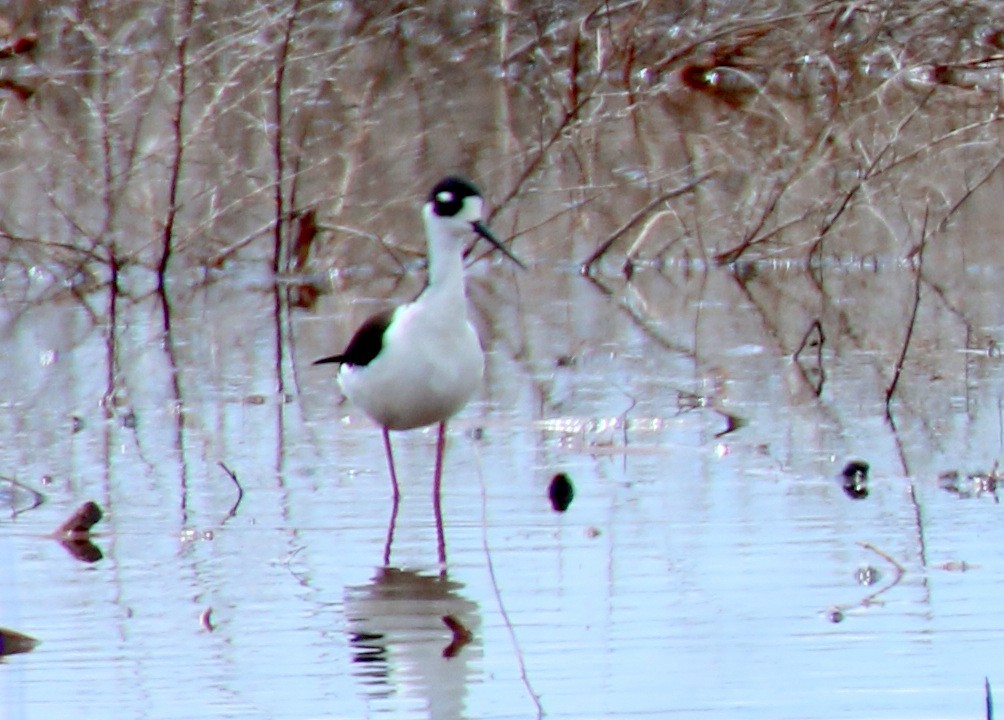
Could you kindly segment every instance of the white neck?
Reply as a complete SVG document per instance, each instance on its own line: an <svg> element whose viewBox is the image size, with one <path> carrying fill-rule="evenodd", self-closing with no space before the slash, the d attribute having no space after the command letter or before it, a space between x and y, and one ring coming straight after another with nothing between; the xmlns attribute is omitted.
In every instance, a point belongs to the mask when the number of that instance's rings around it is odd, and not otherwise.
<svg viewBox="0 0 1004 720"><path fill-rule="evenodd" d="M453 297L458 295L463 297L465 293L462 251L462 238L457 236L451 228L436 219L432 214L430 206L426 206L423 211L423 215L428 243L428 286L424 292Z"/></svg>

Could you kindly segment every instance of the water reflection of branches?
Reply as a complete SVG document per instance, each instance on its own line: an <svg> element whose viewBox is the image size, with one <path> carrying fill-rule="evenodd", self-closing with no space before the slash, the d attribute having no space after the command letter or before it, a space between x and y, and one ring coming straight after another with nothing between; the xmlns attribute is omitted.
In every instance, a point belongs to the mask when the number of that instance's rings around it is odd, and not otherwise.
<svg viewBox="0 0 1004 720"><path fill-rule="evenodd" d="M236 473L221 461L217 464L231 480L237 489L237 497L234 503L221 523L225 522L236 515L238 508L242 501L244 494L244 490L240 482Z"/></svg>
<svg viewBox="0 0 1004 720"><path fill-rule="evenodd" d="M901 583L905 573L905 568L891 556L882 550L868 542L857 542L859 546L876 554L888 563L893 568L893 576L889 583L864 597L856 603L831 606L827 611L827 615L832 622L841 622L845 617L847 611L859 608L865 609L877 604L882 604L880 597Z"/></svg>
<svg viewBox="0 0 1004 720"><path fill-rule="evenodd" d="M660 319L654 317L650 317L636 309L624 299L621 293L616 293L600 279L588 273L585 278L605 296L615 301L618 308L650 339L663 348L690 358L696 363L698 360L697 353L667 338L655 328ZM717 397L700 395L678 387L676 391L678 402L678 412L684 412L700 408L708 408L725 419L727 426L714 437L721 437L730 433L743 426L745 421L722 408Z"/></svg>

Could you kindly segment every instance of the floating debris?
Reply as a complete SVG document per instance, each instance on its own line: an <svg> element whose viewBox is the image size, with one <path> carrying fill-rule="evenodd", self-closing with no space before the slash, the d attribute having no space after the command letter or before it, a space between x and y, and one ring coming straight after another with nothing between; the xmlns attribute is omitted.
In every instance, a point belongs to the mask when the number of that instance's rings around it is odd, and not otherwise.
<svg viewBox="0 0 1004 720"><path fill-rule="evenodd" d="M841 474L844 492L852 499L863 499L868 497L869 491L867 486L869 467L868 463L858 460L847 462Z"/></svg>
<svg viewBox="0 0 1004 720"><path fill-rule="evenodd" d="M89 563L97 562L103 558L103 553L91 540L90 529L102 519L103 513L99 506L91 500L80 506L55 532L54 536L60 543L75 559Z"/></svg>
<svg viewBox="0 0 1004 720"><path fill-rule="evenodd" d="M442 617L444 624L450 629L453 634L452 641L444 649L442 654L444 658L453 658L468 644L473 640L473 633L469 630L453 615L446 615Z"/></svg>
<svg viewBox="0 0 1004 720"><path fill-rule="evenodd" d="M867 586L871 586L877 583L881 579L881 574L879 570L872 566L862 566L856 571L855 578L860 585Z"/></svg>
<svg viewBox="0 0 1004 720"><path fill-rule="evenodd" d="M565 512L570 505L574 497L574 488L570 479L567 474L562 472L557 474L552 478L549 488L548 493L552 507L556 512Z"/></svg>
<svg viewBox="0 0 1004 720"><path fill-rule="evenodd" d="M4 656L29 652L37 646L39 641L31 637L15 631L0 627L0 656Z"/></svg>
<svg viewBox="0 0 1004 720"><path fill-rule="evenodd" d="M962 499L978 498L985 494L992 496L996 504L1000 502L997 493L998 487L1003 476L999 473L998 465L996 461L989 472L981 472L971 473L964 476L957 470L942 472L938 477L939 486L944 490L956 495Z"/></svg>
<svg viewBox="0 0 1004 720"><path fill-rule="evenodd" d="M952 561L930 566L934 569L950 572L967 572L971 570L977 569L981 566L961 560L962 561Z"/></svg>

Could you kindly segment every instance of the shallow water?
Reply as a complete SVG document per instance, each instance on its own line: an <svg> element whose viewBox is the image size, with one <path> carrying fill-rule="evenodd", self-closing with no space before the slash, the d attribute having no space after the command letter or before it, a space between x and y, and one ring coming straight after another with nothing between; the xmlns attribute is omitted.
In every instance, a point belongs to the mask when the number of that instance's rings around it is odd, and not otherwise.
<svg viewBox="0 0 1004 720"><path fill-rule="evenodd" d="M605 718L687 716L754 718L985 718L985 682L997 689L1001 526L995 492L1004 437L1001 268L1000 31L983 0L916 10L908 4L830 9L815 2L546 4L468 1L379 7L365 3L124 3L14 2L0 10L0 438L0 626L39 639L35 650L1 659L0 718ZM390 543L390 490L379 432L336 392L333 370L310 362L339 350L369 312L414 295L423 283L416 209L429 185L451 171L483 184L495 229L533 269L481 262L471 268L472 313L489 355L483 391L451 424L444 491L446 566L438 565L431 492L434 434L418 430L396 439L403 502ZM88 500L105 513L90 535L59 543L52 533ZM553 511L547 489L558 472L570 477L575 495L566 513ZM867 480L840 477L852 460L869 463ZM151 269L164 265L167 297ZM593 257L593 278L576 272Z"/></svg>
<svg viewBox="0 0 1004 720"><path fill-rule="evenodd" d="M776 718L981 716L986 676L993 685L1004 620L995 600L1001 578L999 505L964 475L990 469L1001 453L1001 361L966 338L999 335L1001 310L991 273L969 271L971 305L948 310L927 292L888 423L882 399L906 327L891 299L911 295L913 272L828 269L831 285L858 288L822 310L824 387L817 398L792 359L813 314L811 301L784 305L776 295L799 290L800 273L762 268L743 283L726 271L643 270L629 283L537 267L527 274L480 262L470 292L490 359L485 389L451 425L444 488L448 566L438 568L430 493L434 434L418 430L396 439L404 496L388 567L382 567L391 503L379 432L337 395L331 371L310 361L341 346L359 315L378 304L365 290L322 295L316 310L281 309L270 287L223 279L200 288L174 288L167 343L159 297L119 298L116 329L110 336L102 295L6 307L3 474L45 495L42 506L7 516L0 525L0 555L5 583L0 624L42 641L32 653L7 657L0 671L4 718L105 717L398 717L405 718L662 717L671 714ZM86 499L106 511L92 538L103 559L82 563L48 535ZM838 478L846 460L870 462L866 498L851 498ZM546 490L556 472L570 476L576 493L567 513L553 511ZM471 630L472 640L443 655L452 639L444 614ZM953 468L964 474L950 493L937 474Z"/></svg>

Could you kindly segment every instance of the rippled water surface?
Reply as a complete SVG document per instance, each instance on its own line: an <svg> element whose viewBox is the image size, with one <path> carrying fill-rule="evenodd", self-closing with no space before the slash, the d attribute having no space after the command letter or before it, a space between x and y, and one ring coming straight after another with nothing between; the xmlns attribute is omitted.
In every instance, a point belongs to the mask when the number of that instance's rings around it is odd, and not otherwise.
<svg viewBox="0 0 1004 720"><path fill-rule="evenodd" d="M1000 85L1004 39L995 2L850 3L711 0L663 3L422 2L12 2L0 9L0 720L72 719L551 718L987 718L988 692L1004 693L998 660L1004 632L998 464L1004 443ZM419 209L433 182L460 173L483 188L492 228L531 268L472 257L467 295L488 359L484 388L450 425L444 481L445 563L439 563L431 490L435 434L425 429L395 438L403 498L395 524L380 432L337 393L334 368L311 363L339 351L368 314L416 295L424 280ZM548 497L556 475L571 480L571 503L559 513Z"/></svg>
<svg viewBox="0 0 1004 720"><path fill-rule="evenodd" d="M471 300L490 358L484 391L451 425L444 488L447 565L438 566L430 494L434 434L415 430L396 439L403 498L388 566L383 561L390 511L390 491L379 432L336 393L331 370L309 362L342 346L357 318L381 302L365 292L323 294L313 312L278 305L273 288L226 280L170 293L168 342L159 297L119 298L115 333L102 318L103 296L7 306L2 461L10 512L0 525L1 624L41 640L34 652L8 657L0 669L3 717L299 718L318 717L484 718L722 716L776 718L873 717L980 717L986 676L994 684L1004 619L996 599L1002 573L1000 508L992 491L1002 432L1000 360L973 339L998 335L1001 309L990 273L970 271L972 305L946 313L929 292L887 421L883 398L906 326L887 299L912 293L913 272L832 269L831 281L855 287L836 308L779 303L802 282L797 272L763 269L741 280L729 272L640 271L629 284L538 267L526 274L483 262L473 268ZM91 538L103 557L93 563L77 559L49 535L87 499L105 511ZM552 510L547 486L560 471L575 485L567 512ZM839 473L854 458L871 464L867 480L846 489ZM795 353L815 318L825 330L822 350ZM455 642L443 615L471 631L470 642ZM30 511L28 488L44 494L44 503Z"/></svg>

